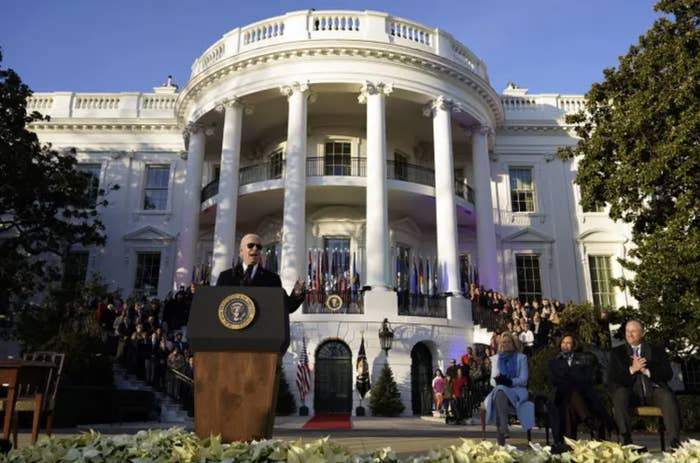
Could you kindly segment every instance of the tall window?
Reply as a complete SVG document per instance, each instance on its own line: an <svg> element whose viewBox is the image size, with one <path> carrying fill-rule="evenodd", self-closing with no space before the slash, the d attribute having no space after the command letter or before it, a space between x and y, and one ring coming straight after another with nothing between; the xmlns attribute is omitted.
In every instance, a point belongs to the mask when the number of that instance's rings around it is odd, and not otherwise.
<svg viewBox="0 0 700 463"><path fill-rule="evenodd" d="M94 206L96 203L99 191L99 185L101 168L101 164L76 164L76 170L86 174L90 177L86 193L91 205Z"/></svg>
<svg viewBox="0 0 700 463"><path fill-rule="evenodd" d="M87 274L89 262L89 252L85 251L71 251L68 254L64 262L63 277L63 288L74 288L76 285L84 283L87 277Z"/></svg>
<svg viewBox="0 0 700 463"><path fill-rule="evenodd" d="M156 295L158 290L161 257L160 252L139 252L137 256L136 279L135 277L134 291L135 293L149 296Z"/></svg>
<svg viewBox="0 0 700 463"><path fill-rule="evenodd" d="M169 174L170 169L168 165L148 165L146 168L146 182L144 192L144 198L143 209L148 210L163 210L167 209Z"/></svg>
<svg viewBox="0 0 700 463"><path fill-rule="evenodd" d="M394 155L395 162L394 165L394 178L400 180L406 181L408 178L408 166L407 157L401 153L395 152Z"/></svg>
<svg viewBox="0 0 700 463"><path fill-rule="evenodd" d="M324 175L347 176L351 175L351 144L348 142L325 142L324 159Z"/></svg>
<svg viewBox="0 0 700 463"><path fill-rule="evenodd" d="M282 177L284 164L283 163L283 155L282 150L278 150L270 154L269 159L269 179L278 179Z"/></svg>
<svg viewBox="0 0 700 463"><path fill-rule="evenodd" d="M613 308L615 304L615 297L612 279L611 262L611 256L593 255L588 256L593 303L596 307L603 308Z"/></svg>
<svg viewBox="0 0 700 463"><path fill-rule="evenodd" d="M542 299L541 279L540 270L540 258L536 255L516 255L516 269L517 274L519 299L522 303Z"/></svg>
<svg viewBox="0 0 700 463"><path fill-rule="evenodd" d="M509 168L512 212L535 212L535 189L532 174L532 168L526 167Z"/></svg>

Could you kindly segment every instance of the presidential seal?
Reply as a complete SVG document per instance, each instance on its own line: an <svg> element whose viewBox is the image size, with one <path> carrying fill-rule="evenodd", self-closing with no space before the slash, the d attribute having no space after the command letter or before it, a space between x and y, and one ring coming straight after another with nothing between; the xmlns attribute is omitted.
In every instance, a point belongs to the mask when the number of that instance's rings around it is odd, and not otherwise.
<svg viewBox="0 0 700 463"><path fill-rule="evenodd" d="M235 330L240 330L245 328L251 324L255 317L256 311L254 302L247 296L240 293L236 293L227 297L220 303L218 313L221 324L230 329Z"/></svg>
<svg viewBox="0 0 700 463"><path fill-rule="evenodd" d="M325 305L327 309L333 312L337 312L341 309L343 305L343 301L342 297L337 294L333 294L328 296L325 302Z"/></svg>

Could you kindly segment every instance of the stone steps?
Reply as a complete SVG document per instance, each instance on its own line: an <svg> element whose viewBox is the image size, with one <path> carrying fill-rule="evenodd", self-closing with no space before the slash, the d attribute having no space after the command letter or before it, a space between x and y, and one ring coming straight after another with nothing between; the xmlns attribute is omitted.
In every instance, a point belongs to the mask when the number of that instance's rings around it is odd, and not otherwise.
<svg viewBox="0 0 700 463"><path fill-rule="evenodd" d="M160 408L159 422L176 423L186 425L192 421L185 410L183 410L180 403L167 396L167 394L155 390L146 382L131 374L122 366L115 363L113 369L115 388L125 390L136 390L153 392Z"/></svg>

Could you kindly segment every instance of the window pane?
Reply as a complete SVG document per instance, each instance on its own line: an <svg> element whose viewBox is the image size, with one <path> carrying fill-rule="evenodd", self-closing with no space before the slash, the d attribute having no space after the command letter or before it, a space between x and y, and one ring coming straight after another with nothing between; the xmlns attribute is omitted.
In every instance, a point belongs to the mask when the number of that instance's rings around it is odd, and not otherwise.
<svg viewBox="0 0 700 463"><path fill-rule="evenodd" d="M270 179L277 179L282 177L283 169L283 161L282 150L276 151L270 154L269 161L269 173Z"/></svg>
<svg viewBox="0 0 700 463"><path fill-rule="evenodd" d="M325 144L324 162L325 166L324 171L324 175L345 176L351 175L351 169L350 142L330 142Z"/></svg>
<svg viewBox="0 0 700 463"><path fill-rule="evenodd" d="M516 255L516 272L518 283L518 288L519 298L521 302L530 302L534 300L541 300L542 296L539 255Z"/></svg>
<svg viewBox="0 0 700 463"><path fill-rule="evenodd" d="M101 169L101 164L78 164L75 169L90 176L90 180L87 188L86 193L92 206L94 206L97 200L99 189L99 185Z"/></svg>
<svg viewBox="0 0 700 463"><path fill-rule="evenodd" d="M169 166L157 165L151 165L146 167L146 185L144 191L144 198L143 209L148 210L162 210L167 209L168 190L169 180Z"/></svg>
<svg viewBox="0 0 700 463"><path fill-rule="evenodd" d="M535 212L534 189L534 184L532 178L532 168L510 168L509 171L512 211L515 212Z"/></svg>
<svg viewBox="0 0 700 463"><path fill-rule="evenodd" d="M135 293L149 296L157 294L158 289L160 265L160 252L150 252L146 253L137 253L137 265L134 289Z"/></svg>
<svg viewBox="0 0 700 463"><path fill-rule="evenodd" d="M596 307L603 308L613 308L615 304L615 299L614 288L612 280L611 261L611 256L595 256L589 255L589 267L591 282L591 287L593 303Z"/></svg>

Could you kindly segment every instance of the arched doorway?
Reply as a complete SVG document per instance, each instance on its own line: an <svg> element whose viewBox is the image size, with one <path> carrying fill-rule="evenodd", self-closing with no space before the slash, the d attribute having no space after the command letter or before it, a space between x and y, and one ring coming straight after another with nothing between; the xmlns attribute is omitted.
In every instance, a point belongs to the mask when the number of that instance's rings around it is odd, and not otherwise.
<svg viewBox="0 0 700 463"><path fill-rule="evenodd" d="M315 375L314 404L315 414L332 414L351 413L352 408L353 392L352 381L353 377L351 351L347 345L340 341L327 341L316 350Z"/></svg>
<svg viewBox="0 0 700 463"><path fill-rule="evenodd" d="M427 346L423 343L419 342L413 348L411 352L411 377L412 407L413 415L430 415L432 411L432 356Z"/></svg>

